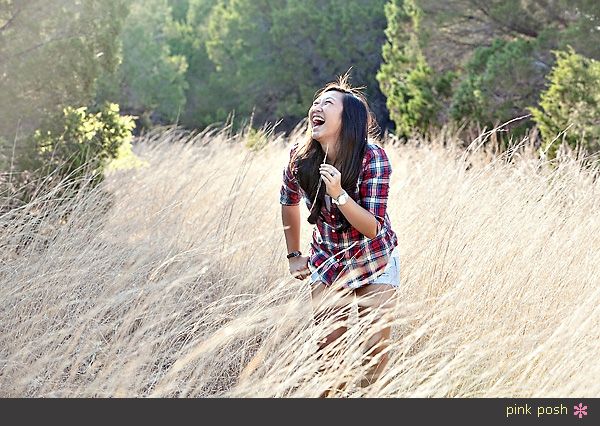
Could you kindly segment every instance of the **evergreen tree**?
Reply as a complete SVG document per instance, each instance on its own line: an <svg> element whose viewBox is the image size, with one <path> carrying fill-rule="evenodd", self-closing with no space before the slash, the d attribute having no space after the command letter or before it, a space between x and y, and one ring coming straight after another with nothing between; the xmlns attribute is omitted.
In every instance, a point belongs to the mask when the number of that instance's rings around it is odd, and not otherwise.
<svg viewBox="0 0 600 426"><path fill-rule="evenodd" d="M449 94L453 73L447 73L437 76L427 63L421 49L422 41L419 37L419 29L422 13L413 0L392 0L384 6L388 24L386 31L387 41L382 49L383 63L377 75L382 91L387 97L387 105L390 115L396 126L396 134L400 136L408 136L415 132L425 132L438 121L438 115L441 110L442 103Z"/></svg>
<svg viewBox="0 0 600 426"><path fill-rule="evenodd" d="M531 107L533 118L538 125L544 141L541 150L547 153L549 158L554 158L559 145L563 140L574 149L579 143L590 152L600 151L600 62L582 56L570 49L566 51L556 51L557 61L549 76L549 84L546 90L542 93L539 108Z"/></svg>
<svg viewBox="0 0 600 426"><path fill-rule="evenodd" d="M466 65L464 75L453 96L450 112L453 119L460 122L464 121L481 124L489 127L506 122L516 117L527 115L527 108L536 102L544 84L545 76L550 68L551 59L547 55L547 51L538 48L536 41L518 39L509 42L499 39L490 46L476 49L472 58ZM513 133L518 130L523 132L531 121L525 120L513 124Z"/></svg>

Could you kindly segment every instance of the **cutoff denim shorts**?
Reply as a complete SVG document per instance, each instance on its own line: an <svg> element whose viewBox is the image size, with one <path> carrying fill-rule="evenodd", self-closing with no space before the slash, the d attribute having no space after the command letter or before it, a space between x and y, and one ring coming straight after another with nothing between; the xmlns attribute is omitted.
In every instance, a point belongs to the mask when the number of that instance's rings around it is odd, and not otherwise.
<svg viewBox="0 0 600 426"><path fill-rule="evenodd" d="M397 245L392 252L387 265L383 273L374 280L369 282L369 284L390 284L394 287L399 287L400 279L400 265L399 248ZM309 268L312 272L310 278L310 283L311 285L318 281L324 281L318 272L309 262Z"/></svg>

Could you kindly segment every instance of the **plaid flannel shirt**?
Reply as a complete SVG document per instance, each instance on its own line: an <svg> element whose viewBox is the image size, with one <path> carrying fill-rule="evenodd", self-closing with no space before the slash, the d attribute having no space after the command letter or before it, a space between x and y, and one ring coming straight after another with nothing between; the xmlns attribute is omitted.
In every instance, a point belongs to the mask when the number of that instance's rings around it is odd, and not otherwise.
<svg viewBox="0 0 600 426"><path fill-rule="evenodd" d="M376 236L370 239L362 234L352 226L345 231L340 231L342 213L337 205L330 202L330 197L326 195L326 201L321 209L325 220L319 218L314 228L310 245L309 266L312 272L317 271L323 279L325 285L342 285L352 288L357 288L372 281L384 271L393 250L398 244L396 235L392 228L386 209L389 191L389 183L392 170L385 149L369 142L363 158L362 169L358 179L356 188L353 193L348 192L349 196L361 206L373 214L378 222L378 231ZM298 205L303 197L310 212L312 202L299 185L296 176L297 170L289 161L283 172L283 181L280 192L280 205ZM290 160L298 147L297 143L290 149Z"/></svg>

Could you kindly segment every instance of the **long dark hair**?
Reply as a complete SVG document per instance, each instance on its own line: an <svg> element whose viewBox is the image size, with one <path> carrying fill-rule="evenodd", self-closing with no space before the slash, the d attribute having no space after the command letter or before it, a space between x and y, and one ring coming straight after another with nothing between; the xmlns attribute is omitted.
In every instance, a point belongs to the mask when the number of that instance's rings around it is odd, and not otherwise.
<svg viewBox="0 0 600 426"><path fill-rule="evenodd" d="M348 74L338 78L336 82L329 83L315 93L313 101L323 93L329 91L337 91L343 93L341 127L335 166L342 174L342 188L357 202L356 187L369 137L375 137L379 129L374 115L371 111L365 97L358 88L352 88L347 82ZM323 181L319 187L320 175L319 168L325 157L325 153L319 142L309 135L307 141L297 151L292 161L297 165L297 179L299 184L311 201L315 200L308 218L308 223L315 224L320 216L324 220L321 210L325 201L326 187ZM342 214L342 230L347 229L350 225ZM317 187L319 188L319 193L317 197Z"/></svg>

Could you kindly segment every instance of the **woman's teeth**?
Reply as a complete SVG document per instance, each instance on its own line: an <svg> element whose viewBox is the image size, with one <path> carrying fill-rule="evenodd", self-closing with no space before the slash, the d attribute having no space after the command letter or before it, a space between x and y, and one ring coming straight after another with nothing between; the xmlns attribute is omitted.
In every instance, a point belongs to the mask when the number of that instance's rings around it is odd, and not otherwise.
<svg viewBox="0 0 600 426"><path fill-rule="evenodd" d="M315 128L320 126L324 124L324 120L318 119L316 119L312 121L312 127Z"/></svg>

